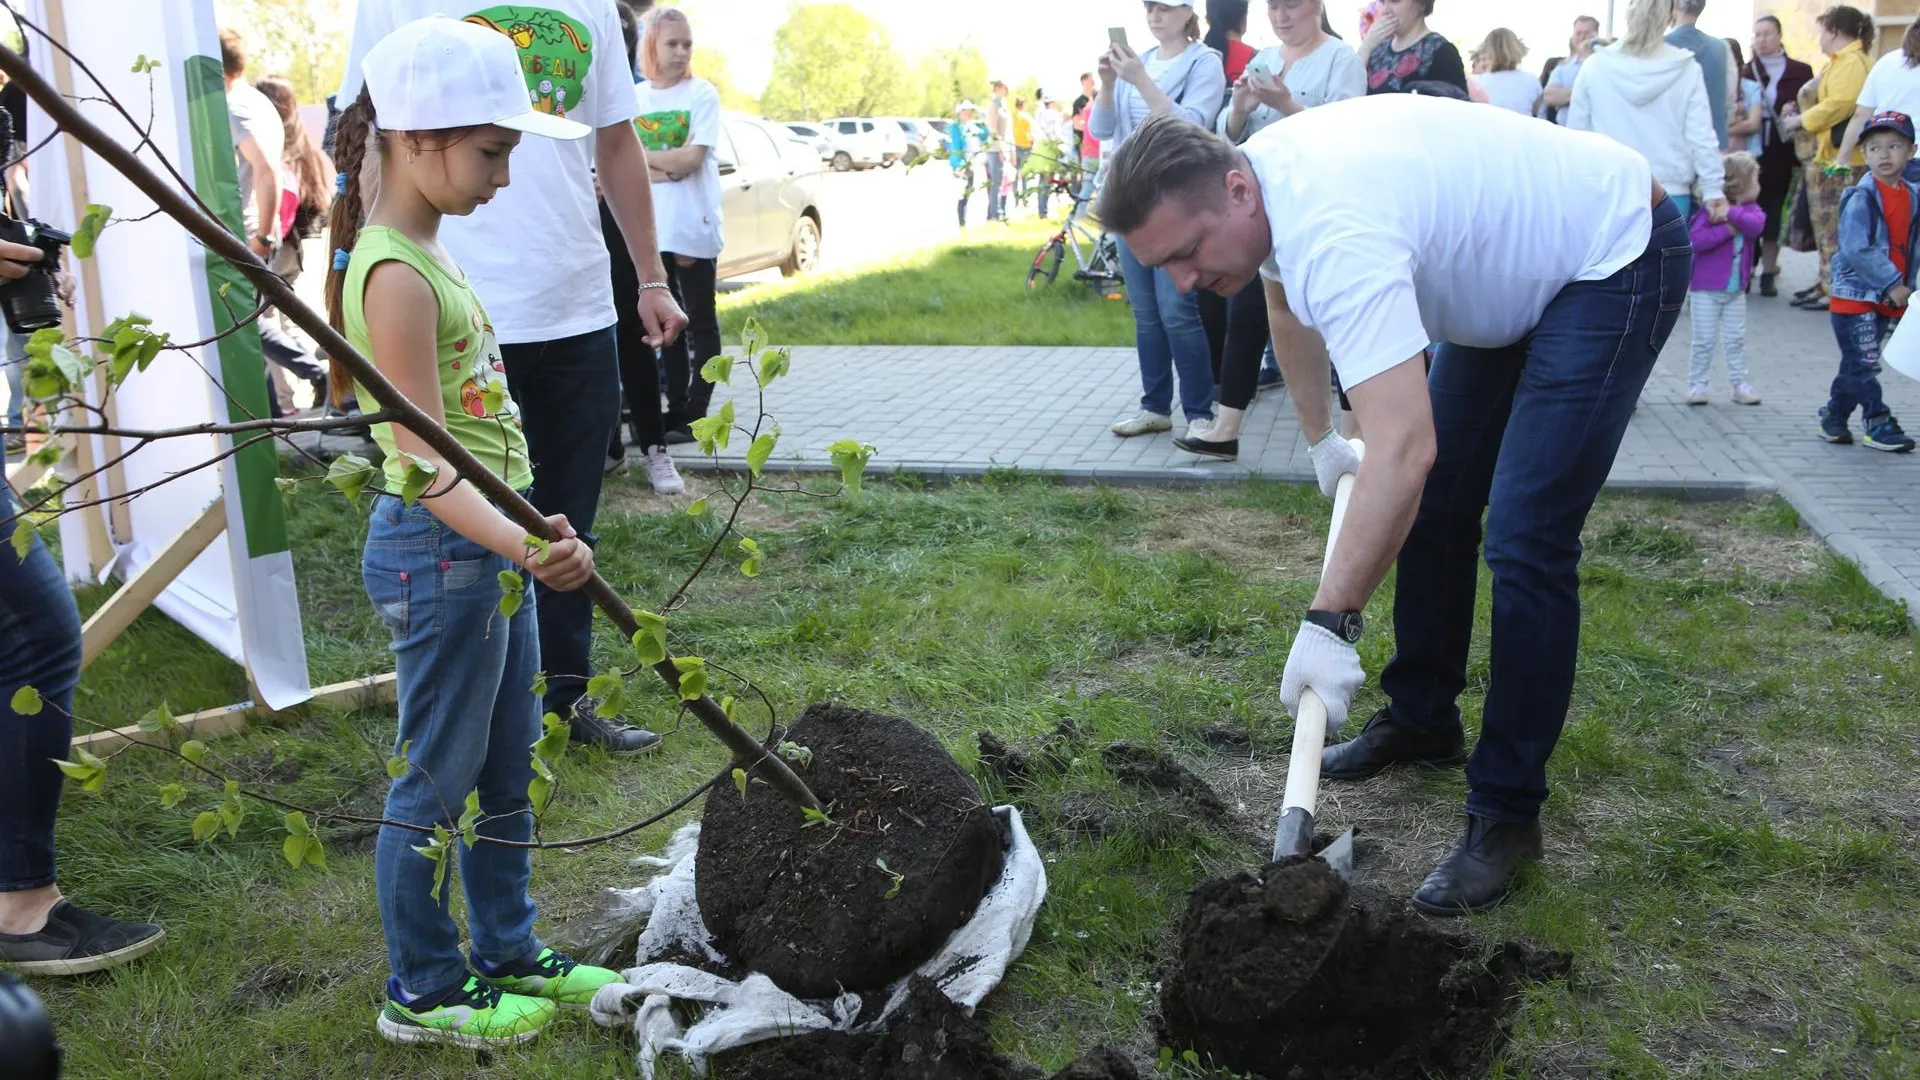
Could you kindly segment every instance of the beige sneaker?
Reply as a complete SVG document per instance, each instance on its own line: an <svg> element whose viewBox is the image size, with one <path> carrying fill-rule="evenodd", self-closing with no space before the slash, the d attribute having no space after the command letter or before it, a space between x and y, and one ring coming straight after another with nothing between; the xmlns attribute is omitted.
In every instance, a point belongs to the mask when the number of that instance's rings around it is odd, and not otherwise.
<svg viewBox="0 0 1920 1080"><path fill-rule="evenodd" d="M685 491L684 481L678 473L674 461L664 446L653 446L644 452L644 462L650 484L655 493L665 495L680 494Z"/></svg>
<svg viewBox="0 0 1920 1080"><path fill-rule="evenodd" d="M1735 388L1731 400L1736 404L1754 406L1761 404L1761 398L1750 384L1740 383Z"/></svg>
<svg viewBox="0 0 1920 1080"><path fill-rule="evenodd" d="M1122 437L1130 437L1172 430L1172 421L1169 415L1143 410L1137 413L1127 416L1114 423L1110 429L1113 434Z"/></svg>
<svg viewBox="0 0 1920 1080"><path fill-rule="evenodd" d="M1709 401L1709 391L1705 385L1695 385L1691 387L1686 403L1690 406L1706 406Z"/></svg>

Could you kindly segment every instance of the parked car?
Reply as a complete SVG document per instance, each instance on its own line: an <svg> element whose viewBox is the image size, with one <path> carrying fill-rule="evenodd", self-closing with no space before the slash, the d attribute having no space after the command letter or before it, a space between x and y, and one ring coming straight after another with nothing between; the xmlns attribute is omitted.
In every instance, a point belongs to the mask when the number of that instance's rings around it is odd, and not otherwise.
<svg viewBox="0 0 1920 1080"><path fill-rule="evenodd" d="M822 166L817 151L784 126L741 114L725 113L716 154L722 192L725 244L718 263L718 278L729 278L776 266L787 276L811 271L818 263L822 234L818 187Z"/></svg>
<svg viewBox="0 0 1920 1080"><path fill-rule="evenodd" d="M852 154L845 146L836 132L830 130L823 124L792 122L783 125L795 138L812 148L818 155L821 162L831 164L836 171L848 171L855 167L856 163Z"/></svg>
<svg viewBox="0 0 1920 1080"><path fill-rule="evenodd" d="M901 160L905 153L907 141L905 131L896 124L872 118L837 118L824 122L827 128L837 134L850 153L855 164L875 164L888 167Z"/></svg>
<svg viewBox="0 0 1920 1080"><path fill-rule="evenodd" d="M945 137L931 128L923 121L911 118L887 117L881 119L898 125L905 134L906 142L901 159L905 164L913 165L920 157L945 154Z"/></svg>
<svg viewBox="0 0 1920 1080"><path fill-rule="evenodd" d="M948 134L951 120L944 118L926 118L919 121L930 129L931 136L935 143L930 148L930 152L941 155L948 153Z"/></svg>

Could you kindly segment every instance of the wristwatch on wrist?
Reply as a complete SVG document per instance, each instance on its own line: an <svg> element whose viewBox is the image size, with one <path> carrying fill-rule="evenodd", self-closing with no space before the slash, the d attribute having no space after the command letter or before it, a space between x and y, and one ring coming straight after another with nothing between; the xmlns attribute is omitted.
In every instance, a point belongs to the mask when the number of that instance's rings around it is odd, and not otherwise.
<svg viewBox="0 0 1920 1080"><path fill-rule="evenodd" d="M1351 645L1357 643L1364 631L1364 619L1360 611L1335 612L1320 610L1308 610L1304 620L1327 630Z"/></svg>

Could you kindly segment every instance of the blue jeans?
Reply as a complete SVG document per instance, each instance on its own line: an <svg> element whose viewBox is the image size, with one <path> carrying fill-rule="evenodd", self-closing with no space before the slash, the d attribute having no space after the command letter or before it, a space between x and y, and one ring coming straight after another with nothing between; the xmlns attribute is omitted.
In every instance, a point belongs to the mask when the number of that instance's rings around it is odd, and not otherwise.
<svg viewBox="0 0 1920 1080"><path fill-rule="evenodd" d="M35 535L24 561L16 558L11 545L0 546L0 892L34 889L55 884L55 822L64 777L52 761L68 758L74 692L80 677L82 654L81 624L71 591L50 552ZM14 516L23 508L9 486L0 482L0 531L11 536ZM43 704L40 713L26 717L12 711L12 697L25 685L39 691Z"/></svg>
<svg viewBox="0 0 1920 1080"><path fill-rule="evenodd" d="M1005 208L1002 201L1001 189L1004 173L1004 163L999 151L995 149L985 153L987 185L987 221L999 220L1005 218Z"/></svg>
<svg viewBox="0 0 1920 1080"><path fill-rule="evenodd" d="M1890 411L1883 401L1881 385L1876 375L1881 366L1881 346L1893 327L1893 320L1874 312L1860 315L1831 314L1830 318L1841 355L1838 371L1832 383L1826 410L1831 419L1844 423L1858 407L1865 422L1875 419Z"/></svg>
<svg viewBox="0 0 1920 1080"><path fill-rule="evenodd" d="M419 504L409 508L397 497L375 497L362 562L366 592L391 635L396 664L399 721L394 753L409 742L410 770L390 787L384 817L395 821L452 828L469 793L477 789L483 813L492 819L479 827L480 835L515 841L530 840L530 747L542 734L540 702L529 691L541 663L536 610L542 599L529 592L525 605L510 619L500 615L498 574L513 564L447 528ZM409 994L430 994L462 983L467 976L458 930L448 911L450 888L437 903L431 896L437 865L412 849L427 842L423 833L383 826L376 843L376 890L392 971ZM517 959L541 947L534 934L535 908L529 893L530 850L480 843L470 849L456 840L473 952L495 965ZM605 444L597 441L591 449L603 456Z"/></svg>
<svg viewBox="0 0 1920 1080"><path fill-rule="evenodd" d="M1188 421L1212 417L1214 384L1211 348L1200 318L1197 293L1180 293L1164 270L1145 267L1133 254L1122 236L1115 235L1122 273L1136 328L1136 344L1143 388L1141 409L1164 415L1171 415L1175 374L1177 370L1182 407Z"/></svg>
<svg viewBox="0 0 1920 1080"><path fill-rule="evenodd" d="M1465 687L1485 512L1485 560L1493 575L1490 684L1484 703L1481 737L1468 766L1469 813L1501 821L1531 821L1547 796L1546 764L1561 732L1571 697L1581 617L1578 593L1581 529L1612 464L1639 395L1686 299L1693 260L1686 220L1669 201L1655 208L1653 235L1642 257L1607 279L1567 285L1548 306L1532 335L1509 347L1485 349L1445 344L1438 351L1428 380L1438 449L1412 529L1398 557L1394 616L1397 652L1380 679L1399 723L1458 731L1462 723L1457 698Z"/></svg>
<svg viewBox="0 0 1920 1080"><path fill-rule="evenodd" d="M592 546L608 448L619 419L621 392L616 327L549 342L502 345L501 349L510 391L521 411L535 481L527 496L542 515L565 514L574 530ZM584 592L555 593L536 583L530 591L539 595L540 650L550 671L545 709L565 717L583 693L591 672L590 655L594 606Z"/></svg>
<svg viewBox="0 0 1920 1080"><path fill-rule="evenodd" d="M25 340L0 321L0 339L4 339L3 351L0 351L0 366L4 366L8 397L5 426L17 428L23 426L25 401L23 383L26 363Z"/></svg>

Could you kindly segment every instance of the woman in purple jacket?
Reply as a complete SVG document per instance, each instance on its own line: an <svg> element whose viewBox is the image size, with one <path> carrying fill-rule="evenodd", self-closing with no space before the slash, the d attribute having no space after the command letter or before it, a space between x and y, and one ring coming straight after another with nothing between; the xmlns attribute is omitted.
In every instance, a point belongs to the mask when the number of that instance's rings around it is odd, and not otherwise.
<svg viewBox="0 0 1920 1080"><path fill-rule="evenodd" d="M1726 222L1715 224L1704 206L1696 207L1690 221L1694 258L1690 300L1692 340L1689 404L1699 406L1709 403L1708 370L1717 346L1723 344L1735 404L1758 405L1762 401L1748 380L1745 346L1746 295L1751 283L1754 245L1766 228L1767 212L1757 203L1761 196L1760 165L1753 155L1743 151L1725 156L1725 192L1730 203Z"/></svg>

